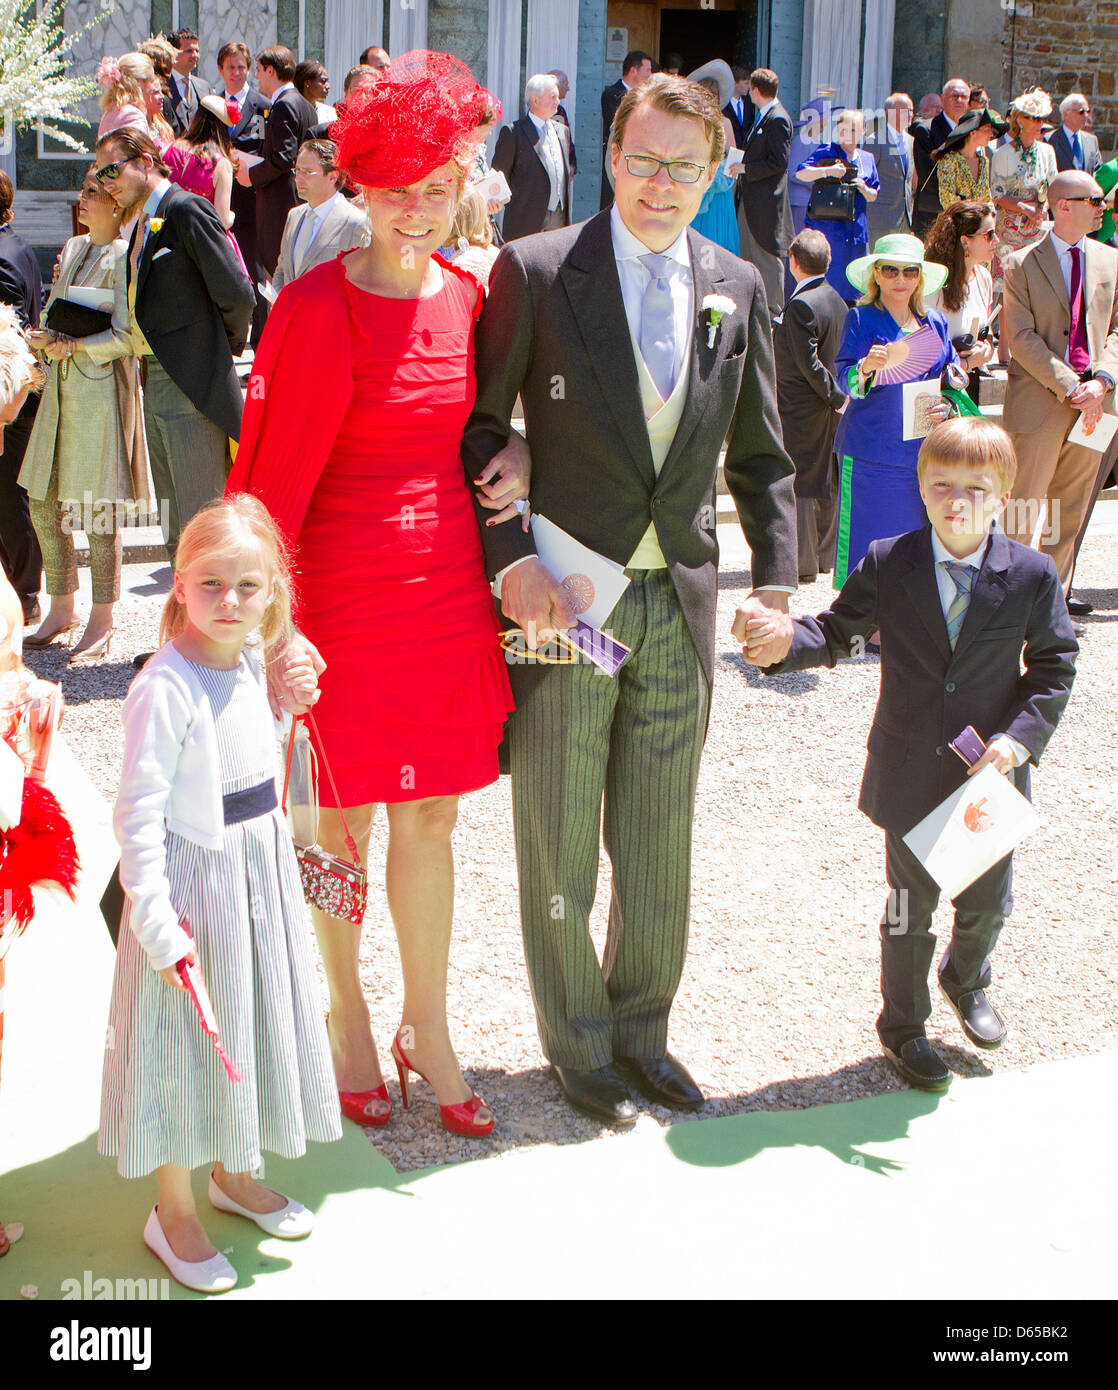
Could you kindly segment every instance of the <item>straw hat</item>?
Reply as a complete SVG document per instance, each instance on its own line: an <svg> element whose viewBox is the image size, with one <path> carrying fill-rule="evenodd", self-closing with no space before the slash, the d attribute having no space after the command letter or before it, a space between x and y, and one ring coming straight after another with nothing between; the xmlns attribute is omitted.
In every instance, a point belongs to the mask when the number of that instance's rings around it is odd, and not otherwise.
<svg viewBox="0 0 1118 1390"><path fill-rule="evenodd" d="M916 237L908 234L894 233L878 239L871 253L855 260L847 268L847 277L854 286L864 293L868 287L874 265L879 262L903 265L919 265L922 270L921 284L923 294L927 296L942 288L948 275L948 267L925 260L923 243Z"/></svg>
<svg viewBox="0 0 1118 1390"><path fill-rule="evenodd" d="M231 129L236 123L227 107L227 103L224 99L212 94L207 94L200 99L200 105Z"/></svg>
<svg viewBox="0 0 1118 1390"><path fill-rule="evenodd" d="M732 98L735 83L731 68L723 59L713 59L687 75L687 81L696 82L703 78L713 79L717 83L719 90L719 104L723 109Z"/></svg>
<svg viewBox="0 0 1118 1390"><path fill-rule="evenodd" d="M1048 93L1038 86L1030 89L1014 99L1011 109L1025 116L1043 120L1052 114L1052 101Z"/></svg>

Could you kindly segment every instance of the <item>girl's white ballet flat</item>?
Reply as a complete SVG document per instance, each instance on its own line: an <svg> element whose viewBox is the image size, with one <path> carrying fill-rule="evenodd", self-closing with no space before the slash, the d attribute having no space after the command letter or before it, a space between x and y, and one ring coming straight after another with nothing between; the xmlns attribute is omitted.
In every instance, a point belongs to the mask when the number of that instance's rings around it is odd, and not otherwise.
<svg viewBox="0 0 1118 1390"><path fill-rule="evenodd" d="M221 1190L211 1174L209 1181L209 1199L217 1209L247 1218L268 1234L281 1239L300 1239L309 1235L313 1228L314 1221L313 1214L296 1201L288 1198L286 1206L274 1212L258 1213L242 1207Z"/></svg>
<svg viewBox="0 0 1118 1390"><path fill-rule="evenodd" d="M180 1259L174 1254L158 1220L157 1209L153 1207L144 1229L143 1238L146 1245L164 1264L175 1279L186 1288L203 1293L221 1293L233 1288L237 1282L237 1273L227 1259L219 1253L207 1260L199 1262L188 1262Z"/></svg>

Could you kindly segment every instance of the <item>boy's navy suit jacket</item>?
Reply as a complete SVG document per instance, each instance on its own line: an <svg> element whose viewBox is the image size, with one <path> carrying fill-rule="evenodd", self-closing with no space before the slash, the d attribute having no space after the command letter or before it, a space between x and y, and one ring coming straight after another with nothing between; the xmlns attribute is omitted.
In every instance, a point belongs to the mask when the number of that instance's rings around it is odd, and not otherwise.
<svg viewBox="0 0 1118 1390"><path fill-rule="evenodd" d="M1038 762L1069 698L1078 648L1053 560L993 530L954 652L950 648L935 571L930 526L873 544L827 613L795 620L793 646L785 661L767 669L772 675L819 665L834 666L840 658L860 653L861 641L881 630L881 683L858 806L882 829L904 835L963 783L967 766L947 745L970 723L986 742L997 733L1010 735L1027 749L1031 758L1010 774L1021 792L1029 794L1029 762Z"/></svg>

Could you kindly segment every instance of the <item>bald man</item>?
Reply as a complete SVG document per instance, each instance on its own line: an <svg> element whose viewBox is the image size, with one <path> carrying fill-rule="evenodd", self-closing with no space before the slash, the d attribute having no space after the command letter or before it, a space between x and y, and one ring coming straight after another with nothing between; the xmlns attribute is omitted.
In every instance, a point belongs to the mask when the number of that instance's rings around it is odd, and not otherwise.
<svg viewBox="0 0 1118 1390"><path fill-rule="evenodd" d="M1092 239L1103 217L1102 190L1085 171L1059 172L1049 185L1048 199L1053 225L1048 235L1007 260L1002 325L1012 355L1002 423L1012 436L1019 461L1017 478L1005 519L1007 534L1026 544L1036 544L1053 558L1066 594L1069 589L1074 563L1109 456L1068 441L1068 435L1080 420L1089 428L1105 413L1116 414L1114 389L1118 374L1118 251Z"/></svg>

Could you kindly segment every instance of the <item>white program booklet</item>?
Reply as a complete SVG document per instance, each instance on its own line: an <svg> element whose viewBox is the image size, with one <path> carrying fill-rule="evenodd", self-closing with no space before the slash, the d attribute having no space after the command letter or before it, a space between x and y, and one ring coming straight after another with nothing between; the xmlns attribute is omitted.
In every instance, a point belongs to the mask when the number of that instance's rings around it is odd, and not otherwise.
<svg viewBox="0 0 1118 1390"><path fill-rule="evenodd" d="M989 764L969 780L902 838L948 898L954 898L972 884L1041 823L1035 809L1007 777Z"/></svg>
<svg viewBox="0 0 1118 1390"><path fill-rule="evenodd" d="M1078 444L1101 453L1107 449L1118 429L1118 416L1104 413L1095 425L1088 430L1081 415L1067 438L1069 443Z"/></svg>
<svg viewBox="0 0 1118 1390"><path fill-rule="evenodd" d="M99 288L72 285L67 291L64 297L69 300L89 308L112 313L114 308L114 292L112 286Z"/></svg>
<svg viewBox="0 0 1118 1390"><path fill-rule="evenodd" d="M938 421L929 417L927 411L928 406L940 403L943 398L937 381L917 380L902 383L902 440L924 439Z"/></svg>
<svg viewBox="0 0 1118 1390"><path fill-rule="evenodd" d="M472 185L485 200L506 203L511 199L511 189L503 172L496 170L491 170L487 176Z"/></svg>
<svg viewBox="0 0 1118 1390"><path fill-rule="evenodd" d="M584 545L562 529L539 514L533 513L531 519L532 534L540 561L565 590L575 615L590 627L602 629L629 583L622 566Z"/></svg>

